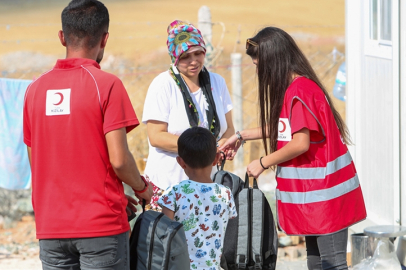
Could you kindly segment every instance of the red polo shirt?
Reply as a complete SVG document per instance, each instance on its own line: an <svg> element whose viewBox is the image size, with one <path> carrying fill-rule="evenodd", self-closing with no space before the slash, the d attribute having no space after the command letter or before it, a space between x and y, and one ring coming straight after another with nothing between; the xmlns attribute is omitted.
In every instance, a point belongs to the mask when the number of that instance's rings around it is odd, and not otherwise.
<svg viewBox="0 0 406 270"><path fill-rule="evenodd" d="M75 238L105 236L123 233L129 230L125 208L127 201L124 195L122 182L118 179L110 163L105 135L110 131L126 127L127 132L136 127L139 123L123 84L116 76L100 70L100 66L91 59L70 59L58 60L54 68L37 79L27 88L24 106L24 142L32 150L32 198L36 221L37 239L54 238Z"/></svg>

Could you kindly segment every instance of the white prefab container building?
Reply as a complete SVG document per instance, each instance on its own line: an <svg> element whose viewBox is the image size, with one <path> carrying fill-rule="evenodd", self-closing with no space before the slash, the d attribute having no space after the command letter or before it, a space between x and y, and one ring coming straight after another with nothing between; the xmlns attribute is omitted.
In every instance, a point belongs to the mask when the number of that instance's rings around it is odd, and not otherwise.
<svg viewBox="0 0 406 270"><path fill-rule="evenodd" d="M346 0L346 69L347 77L346 90L347 94L346 109L346 119L353 142L350 151L352 155L357 169L367 208L367 219L352 228L357 231L362 231L366 226L377 225L406 225L406 0Z"/></svg>

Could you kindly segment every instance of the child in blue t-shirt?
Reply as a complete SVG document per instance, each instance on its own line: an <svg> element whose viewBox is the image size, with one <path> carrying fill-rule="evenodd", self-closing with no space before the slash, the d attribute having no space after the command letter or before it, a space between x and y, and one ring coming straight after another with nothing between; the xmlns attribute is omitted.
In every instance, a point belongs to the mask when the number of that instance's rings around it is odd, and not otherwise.
<svg viewBox="0 0 406 270"><path fill-rule="evenodd" d="M219 158L219 154L217 154L216 141L213 135L206 129L199 127L194 127L182 133L178 140L178 154L177 161L191 180L185 180L168 188L160 198L158 203L162 208L162 212L170 218L183 223L188 245L191 269L211 270L220 269L220 259L222 254L225 231L229 220L237 216L233 197L229 188L213 182L210 177L212 166L216 164Z"/></svg>

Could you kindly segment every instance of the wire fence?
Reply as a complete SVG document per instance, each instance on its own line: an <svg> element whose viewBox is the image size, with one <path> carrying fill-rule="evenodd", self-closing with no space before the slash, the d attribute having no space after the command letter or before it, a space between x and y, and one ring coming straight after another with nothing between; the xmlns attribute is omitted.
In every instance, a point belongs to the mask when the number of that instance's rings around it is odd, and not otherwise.
<svg viewBox="0 0 406 270"><path fill-rule="evenodd" d="M111 23L110 30L111 34L104 58L101 64L103 70L117 75L123 82L126 87L135 110L140 120L142 115L145 96L150 83L158 74L167 70L170 64L170 59L166 50L166 32L167 22L130 22L126 23ZM0 48L7 48L7 53L0 54L0 77L23 79L34 79L44 72L52 68L57 58L64 58L59 41L54 34L61 25L52 23L42 23L40 24L0 24L0 34L9 33L0 37ZM243 107L243 128L255 127L258 123L257 80L255 67L250 57L245 54L245 45L241 41L242 37L252 34L263 25L241 24L225 24L217 21L213 26L213 44L207 44L212 50L206 57L209 61L205 64L211 71L219 74L225 79L231 95L231 66L230 53L242 53L242 96L236 97L242 99ZM325 86L331 93L334 83L337 69L344 60L344 41L342 37L334 38L321 38L314 34L308 34L307 30L313 26L275 25L288 31L295 39L306 55ZM128 135L129 148L137 160L144 160L148 154L148 144L145 125L141 125ZM345 115L345 106L341 101L335 100L336 106L341 114ZM330 29L344 28L344 25L319 26ZM22 33L36 33L35 38L28 35L18 35L19 30Z"/></svg>

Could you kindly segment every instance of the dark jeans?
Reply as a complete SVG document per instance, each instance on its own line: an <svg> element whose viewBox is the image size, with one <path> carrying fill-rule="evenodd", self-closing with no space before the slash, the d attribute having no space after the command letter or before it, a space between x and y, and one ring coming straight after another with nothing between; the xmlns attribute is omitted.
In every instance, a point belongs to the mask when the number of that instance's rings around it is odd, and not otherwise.
<svg viewBox="0 0 406 270"><path fill-rule="evenodd" d="M348 233L348 229L346 229L336 233L328 235L318 236L305 236L307 252L307 264L309 270L339 270L348 269L346 258L347 249Z"/></svg>
<svg viewBox="0 0 406 270"><path fill-rule="evenodd" d="M57 239L45 239L39 241L40 251L40 258L42 262L43 270L58 270L62 269L67 270L93 270L97 269L110 270L129 270L129 232L116 235L103 237L85 238Z"/></svg>

